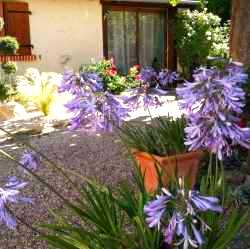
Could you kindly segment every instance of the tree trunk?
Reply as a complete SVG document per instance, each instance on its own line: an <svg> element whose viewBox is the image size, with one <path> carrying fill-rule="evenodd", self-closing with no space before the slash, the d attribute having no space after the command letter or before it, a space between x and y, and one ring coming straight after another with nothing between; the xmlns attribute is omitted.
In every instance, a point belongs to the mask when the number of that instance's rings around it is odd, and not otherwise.
<svg viewBox="0 0 250 249"><path fill-rule="evenodd" d="M231 56L233 60L238 61L243 63L247 66L249 67L250 65L250 10L250 0L233 0L232 12L232 16L231 21L232 21L231 36Z"/></svg>
<svg viewBox="0 0 250 249"><path fill-rule="evenodd" d="M250 0L233 0L232 4L231 33L231 44L230 48L231 56L233 60L241 62L249 69L250 69ZM248 153L248 161L247 159L248 167L248 174L250 174L250 150Z"/></svg>

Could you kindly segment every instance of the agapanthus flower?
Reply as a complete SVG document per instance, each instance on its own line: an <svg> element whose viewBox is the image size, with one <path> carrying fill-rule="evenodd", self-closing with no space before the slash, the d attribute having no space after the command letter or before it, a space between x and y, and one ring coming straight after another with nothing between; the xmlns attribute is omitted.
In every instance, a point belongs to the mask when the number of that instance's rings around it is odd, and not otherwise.
<svg viewBox="0 0 250 249"><path fill-rule="evenodd" d="M71 126L70 125L70 129L74 130L83 127L89 128L88 126L94 127L93 126L96 121L96 100L94 96L92 95L86 96L85 92L82 89L82 95L79 94L75 96L75 98L64 106L71 112L75 114L74 115L70 122Z"/></svg>
<svg viewBox="0 0 250 249"><path fill-rule="evenodd" d="M72 94L77 94L81 86L80 84L80 80L79 76L74 73L74 71L70 70L66 70L63 75L63 76L62 80L61 85L58 90L60 93L63 92L68 92Z"/></svg>
<svg viewBox="0 0 250 249"><path fill-rule="evenodd" d="M166 210L166 206L167 204L170 200L172 196L171 194L168 195L164 193L163 195L157 196L157 199L150 202L144 207L144 211L147 216L146 221L150 228L157 227L159 230L161 225L162 219Z"/></svg>
<svg viewBox="0 0 250 249"><path fill-rule="evenodd" d="M159 96L164 96L168 93L162 89L150 87L149 85L143 84L143 85L137 88L127 91L128 95L128 96L123 97L124 103L128 105L132 110L136 109L142 106L146 109L150 107L158 107L162 105L162 101L160 100Z"/></svg>
<svg viewBox="0 0 250 249"><path fill-rule="evenodd" d="M195 191L190 191L189 193L189 197L190 205L193 206L194 206L194 208L199 210L200 211L205 212L210 210L215 212L219 212L219 213L223 212L223 210L221 206L219 206L219 202L218 198L214 197L201 196L199 192Z"/></svg>
<svg viewBox="0 0 250 249"><path fill-rule="evenodd" d="M153 87L157 86L158 82L158 75L157 73L153 68L149 67L148 68L144 68L141 70L140 77L141 81L143 81L143 83L147 84L151 87Z"/></svg>
<svg viewBox="0 0 250 249"><path fill-rule="evenodd" d="M207 149L217 155L220 160L225 155L229 156L232 151L232 146L237 145L242 145L243 147L250 148L250 142L248 134L250 133L250 129L240 127L239 123L245 104L245 93L242 87L247 77L242 68L237 65L231 64L223 70L202 68L196 71L194 75L194 82L185 82L183 87L177 89L177 93L180 98L179 104L186 115L188 121L188 125L186 129L186 145L188 145L190 150Z"/></svg>
<svg viewBox="0 0 250 249"><path fill-rule="evenodd" d="M80 76L81 87L73 93L73 98L70 102L65 105L68 110L73 113L73 116L70 123L70 128L73 129L84 128L93 131L112 131L114 126L121 126L124 121L128 116L129 108L124 105L120 99L109 93L103 91L103 86L102 81L99 76L93 73L82 73Z"/></svg>
<svg viewBox="0 0 250 249"><path fill-rule="evenodd" d="M11 215L7 208L7 205L11 204L26 203L30 203L32 202L31 198L22 197L20 191L28 184L25 182L19 181L16 177L12 177L10 178L9 178L7 183L5 184L3 188L0 188L0 221L4 224L9 228L11 229L15 229L16 227L16 221L12 214Z"/></svg>
<svg viewBox="0 0 250 249"><path fill-rule="evenodd" d="M233 78L238 82L245 83L245 82L248 78L248 76L245 71L243 64L238 62L232 62L227 65L226 66L226 70L229 74L229 76Z"/></svg>
<svg viewBox="0 0 250 249"><path fill-rule="evenodd" d="M164 88L167 87L172 84L177 80L178 80L179 76L180 75L175 72L170 71L170 70L165 69L160 72L158 77L159 85Z"/></svg>
<svg viewBox="0 0 250 249"><path fill-rule="evenodd" d="M125 106L123 102L119 99L113 95L107 92L106 92L103 99L101 109L100 111L103 115L103 130L112 132L114 126L119 127L121 126L128 116L128 112L129 110L127 106Z"/></svg>
<svg viewBox="0 0 250 249"><path fill-rule="evenodd" d="M38 169L36 168L38 168L40 164L40 160L38 156L33 152L27 151L25 151L22 156L20 160L20 164L24 165L23 166L23 168L28 169L34 171Z"/></svg>
<svg viewBox="0 0 250 249"><path fill-rule="evenodd" d="M95 73L91 73L85 72L86 73L81 73L81 78L80 76L83 85L85 83L89 85L89 86L93 92L99 92L103 91L104 87L103 89L103 81L99 75Z"/></svg>
<svg viewBox="0 0 250 249"><path fill-rule="evenodd" d="M165 243L172 245L174 244L178 246L183 245L183 249L187 249L191 246L196 248L202 246L204 243L204 232L209 229L208 225L200 218L200 213L211 211L219 213L223 212L222 208L219 204L219 199L214 197L202 196L198 191L187 191L179 188L175 195L171 194L167 189L163 189L162 194L152 201L145 205L144 210L146 217L146 222L150 228L154 228L161 229L163 234Z"/></svg>

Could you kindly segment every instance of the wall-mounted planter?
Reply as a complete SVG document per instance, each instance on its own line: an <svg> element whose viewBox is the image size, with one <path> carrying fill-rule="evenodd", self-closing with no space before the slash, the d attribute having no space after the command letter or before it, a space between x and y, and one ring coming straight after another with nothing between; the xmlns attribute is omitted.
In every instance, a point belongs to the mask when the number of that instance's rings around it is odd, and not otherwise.
<svg viewBox="0 0 250 249"><path fill-rule="evenodd" d="M193 152L171 156L163 157L149 154L144 152L133 150L132 153L140 168L142 175L144 175L144 181L145 187L148 192L154 192L158 189L159 181L158 171L162 178L161 180L164 186L168 186L169 182L172 177L180 177L184 177L185 180L189 182L191 188L195 185L196 181L197 174L199 169L199 164L202 157L203 153L202 151Z"/></svg>

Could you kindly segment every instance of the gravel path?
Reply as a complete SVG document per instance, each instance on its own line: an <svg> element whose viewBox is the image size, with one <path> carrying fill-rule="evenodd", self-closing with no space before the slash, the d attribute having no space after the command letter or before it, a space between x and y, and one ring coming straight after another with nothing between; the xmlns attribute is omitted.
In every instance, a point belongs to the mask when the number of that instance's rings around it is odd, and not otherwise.
<svg viewBox="0 0 250 249"><path fill-rule="evenodd" d="M131 179L131 162L126 154L126 150L117 142L117 137L113 135L88 135L84 134L80 131L74 133L67 131L59 131L41 136L25 136L28 141L37 148L38 148L52 160L58 163L63 162L64 167L84 176L90 178L96 178L99 182L110 185L115 185L119 182L125 179ZM26 187L25 194L34 198L34 204L15 207L15 213L32 224L38 224L42 222L49 222L51 218L46 210L47 207L54 208L61 208L62 204L52 193L38 183L28 175L24 176L19 168L12 162L4 159L3 156L0 156L0 167L1 183L8 176L12 175L19 176L28 181L29 185ZM47 244L36 239L36 235L31 232L24 226L19 224L16 232L9 231L3 226L0 227L0 249L48 249ZM40 175L55 187L59 189L63 195L70 198L74 198L74 191L65 185L65 182L58 173L52 172L44 165L39 169L38 174ZM6 141L0 145L0 149L4 149L13 155L19 158L24 149L20 147L12 141ZM73 177L73 181L81 182L80 180Z"/></svg>

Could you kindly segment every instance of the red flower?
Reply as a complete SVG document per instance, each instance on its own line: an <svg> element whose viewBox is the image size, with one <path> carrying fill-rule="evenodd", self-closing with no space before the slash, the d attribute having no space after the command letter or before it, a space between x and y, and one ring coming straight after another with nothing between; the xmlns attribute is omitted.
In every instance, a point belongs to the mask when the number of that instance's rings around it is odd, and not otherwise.
<svg viewBox="0 0 250 249"><path fill-rule="evenodd" d="M141 67L138 63L137 65L134 65L135 68L139 71Z"/></svg>
<svg viewBox="0 0 250 249"><path fill-rule="evenodd" d="M115 67L113 67L111 68L107 70L106 69L106 74L111 77L113 77L117 75L117 71Z"/></svg>
<svg viewBox="0 0 250 249"><path fill-rule="evenodd" d="M135 80L140 81L141 79L141 75L139 73L135 78Z"/></svg>

